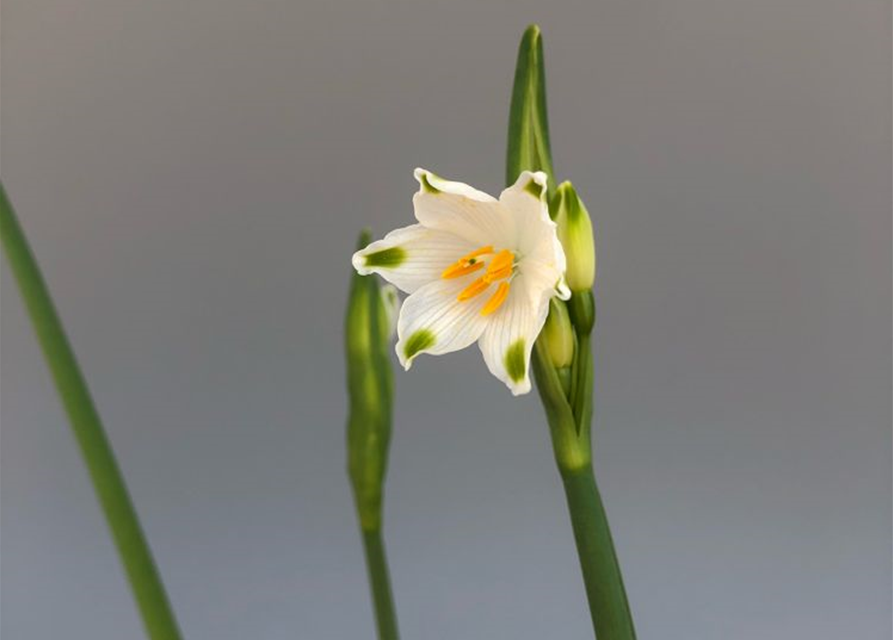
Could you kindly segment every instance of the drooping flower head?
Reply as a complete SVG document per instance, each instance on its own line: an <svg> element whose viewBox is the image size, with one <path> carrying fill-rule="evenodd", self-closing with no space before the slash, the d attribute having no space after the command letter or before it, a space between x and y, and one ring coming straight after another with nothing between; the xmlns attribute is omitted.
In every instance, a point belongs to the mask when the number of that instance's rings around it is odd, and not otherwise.
<svg viewBox="0 0 893 640"><path fill-rule="evenodd" d="M408 294L399 314L397 356L407 371L417 355L424 353L438 355L462 349L477 341L489 370L517 395L530 391L529 368L531 349L545 322L551 297L568 298L571 294L563 279L567 263L546 203L546 173L523 172L514 185L502 191L498 200L465 184L446 180L419 168L414 173L421 187L412 199L418 224L398 229L354 254L352 264L361 275L377 273Z"/></svg>

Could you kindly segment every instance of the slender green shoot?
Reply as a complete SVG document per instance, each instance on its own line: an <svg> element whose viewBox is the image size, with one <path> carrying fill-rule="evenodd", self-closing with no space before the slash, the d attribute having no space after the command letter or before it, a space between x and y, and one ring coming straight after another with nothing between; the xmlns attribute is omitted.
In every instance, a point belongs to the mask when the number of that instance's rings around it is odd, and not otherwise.
<svg viewBox="0 0 893 640"><path fill-rule="evenodd" d="M180 636L176 621L113 452L90 394L40 271L4 189L0 182L0 230L4 251L19 288L90 476L120 556L148 636L152 640L178 640Z"/></svg>

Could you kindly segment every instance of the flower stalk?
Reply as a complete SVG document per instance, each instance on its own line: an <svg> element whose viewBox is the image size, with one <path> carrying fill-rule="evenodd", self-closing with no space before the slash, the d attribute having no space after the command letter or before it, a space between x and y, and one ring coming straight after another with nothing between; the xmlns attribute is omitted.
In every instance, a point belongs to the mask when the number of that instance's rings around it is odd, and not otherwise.
<svg viewBox="0 0 893 640"><path fill-rule="evenodd" d="M347 427L348 472L353 490L362 537L378 631L379 640L397 640L399 635L382 533L383 488L386 471L391 428L393 381L388 351L395 300L391 290L382 287L374 276L364 276L354 273L348 302L345 327L347 367L347 382L350 405ZM369 244L371 235L366 230L360 235L359 248Z"/></svg>
<svg viewBox="0 0 893 640"><path fill-rule="evenodd" d="M595 321L595 305L592 289L595 272L595 254L588 214L570 183L563 183L550 197L550 215L559 224L559 234L567 256L568 280L573 294L566 304L570 323L564 325L559 318L552 319L553 328L564 326L564 331L572 331L575 346L569 382L561 367L555 367L555 334L546 332L536 341L532 363L537 388L547 416L555 458L563 483L595 634L598 640L635 640L634 626L604 507L596 483L592 463L590 431L593 407L593 367L591 336ZM555 184L548 129L542 37L538 26L532 25L525 31L519 50L510 112L507 163L507 181L510 185L522 170L543 171L548 174L550 187Z"/></svg>
<svg viewBox="0 0 893 640"><path fill-rule="evenodd" d="M152 640L178 640L180 635L175 618L106 433L46 286L45 282L1 182L0 185L0 231L4 251L22 296L84 460L122 562L148 636Z"/></svg>

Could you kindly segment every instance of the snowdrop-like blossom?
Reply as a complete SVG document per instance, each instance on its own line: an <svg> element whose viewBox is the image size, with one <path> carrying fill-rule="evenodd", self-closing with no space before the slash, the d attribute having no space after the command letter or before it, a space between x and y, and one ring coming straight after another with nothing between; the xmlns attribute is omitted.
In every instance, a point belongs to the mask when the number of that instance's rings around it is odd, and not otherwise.
<svg viewBox="0 0 893 640"><path fill-rule="evenodd" d="M421 187L412 199L418 224L397 229L353 255L353 266L362 275L377 273L408 294L398 314L396 351L401 364L408 370L416 356L423 353L439 355L462 349L477 341L490 372L518 395L530 391L529 368L531 349L545 322L551 297L568 298L571 294L564 280L566 258L546 203L546 173L524 171L514 185L504 190L498 200L465 184L446 180L419 168L414 173Z"/></svg>

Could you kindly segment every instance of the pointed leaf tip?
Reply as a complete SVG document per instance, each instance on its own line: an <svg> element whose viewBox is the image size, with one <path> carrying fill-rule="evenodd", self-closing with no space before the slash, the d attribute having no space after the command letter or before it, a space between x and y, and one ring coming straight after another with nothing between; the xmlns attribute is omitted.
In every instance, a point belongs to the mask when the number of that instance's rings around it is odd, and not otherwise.
<svg viewBox="0 0 893 640"><path fill-rule="evenodd" d="M524 33L523 37L523 41L530 41L534 42L541 37L542 32L540 26L535 23L531 23L527 28Z"/></svg>
<svg viewBox="0 0 893 640"><path fill-rule="evenodd" d="M541 30L538 25L532 24L525 31L519 46L510 111L508 139L506 183L513 184L522 170L543 171L549 176L549 197L554 193L554 175L552 167L546 100L545 75Z"/></svg>

